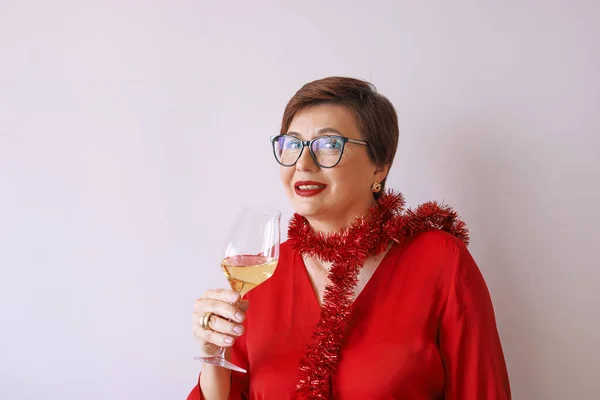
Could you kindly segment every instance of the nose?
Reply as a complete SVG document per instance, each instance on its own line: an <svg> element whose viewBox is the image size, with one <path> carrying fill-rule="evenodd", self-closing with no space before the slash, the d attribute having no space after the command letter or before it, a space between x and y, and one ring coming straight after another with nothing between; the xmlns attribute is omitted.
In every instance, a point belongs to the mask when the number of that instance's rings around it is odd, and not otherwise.
<svg viewBox="0 0 600 400"><path fill-rule="evenodd" d="M302 152L300 157L297 161L296 166L297 171L302 172L308 171L309 172L316 172L320 167L316 164L311 155L308 146L305 146Z"/></svg>

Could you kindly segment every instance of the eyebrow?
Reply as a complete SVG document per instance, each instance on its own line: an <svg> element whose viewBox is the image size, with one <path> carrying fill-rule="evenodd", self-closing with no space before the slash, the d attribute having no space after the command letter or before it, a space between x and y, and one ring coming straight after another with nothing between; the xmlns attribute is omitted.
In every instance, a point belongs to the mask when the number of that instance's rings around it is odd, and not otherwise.
<svg viewBox="0 0 600 400"><path fill-rule="evenodd" d="M333 133L342 136L342 133L336 129L331 127L326 127L317 131L317 135L323 135L327 133ZM301 136L298 132L290 131L286 134L289 135L294 136L300 138Z"/></svg>

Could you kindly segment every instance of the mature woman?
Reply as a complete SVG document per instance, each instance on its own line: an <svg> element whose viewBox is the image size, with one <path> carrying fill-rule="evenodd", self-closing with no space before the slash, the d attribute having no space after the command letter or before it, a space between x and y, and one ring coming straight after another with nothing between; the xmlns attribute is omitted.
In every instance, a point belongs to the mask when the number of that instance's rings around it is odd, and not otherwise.
<svg viewBox="0 0 600 400"><path fill-rule="evenodd" d="M430 202L412 210L405 210L402 195L384 191L385 181L398 144L398 121L393 105L367 82L348 78L331 77L306 84L294 95L285 109L280 135L272 138L274 153L280 167L281 182L296 212L288 228L288 241L282 244L279 263L274 275L240 302L237 294L228 290L210 290L194 304L194 332L205 355L216 354L220 346L228 347L227 358L249 371L245 374L203 364L198 384L187 399L434 399L479 400L510 399L509 381L489 293L481 274L467 248L468 231L452 210Z"/></svg>

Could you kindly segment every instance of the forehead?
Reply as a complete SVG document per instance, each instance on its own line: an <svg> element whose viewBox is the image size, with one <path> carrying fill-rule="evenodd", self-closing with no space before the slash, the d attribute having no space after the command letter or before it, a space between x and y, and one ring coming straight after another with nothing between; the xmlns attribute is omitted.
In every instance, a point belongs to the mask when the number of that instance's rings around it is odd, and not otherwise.
<svg viewBox="0 0 600 400"><path fill-rule="evenodd" d="M319 130L330 128L336 129L342 135L351 138L361 139L361 136L358 131L353 114L347 107L341 105L331 104L320 104L303 109L294 115L287 132L295 132L307 140L319 134Z"/></svg>

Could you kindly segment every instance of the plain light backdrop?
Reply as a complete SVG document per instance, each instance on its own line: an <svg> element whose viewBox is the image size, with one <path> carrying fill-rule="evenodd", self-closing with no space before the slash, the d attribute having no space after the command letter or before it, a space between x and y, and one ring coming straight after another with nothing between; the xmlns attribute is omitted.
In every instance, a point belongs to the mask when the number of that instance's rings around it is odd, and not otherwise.
<svg viewBox="0 0 600 400"><path fill-rule="evenodd" d="M600 233L600 76L600 4L596 1L306 1L285 3L252 1L0 1L0 399L184 399L194 384L200 366L191 358L199 352L191 333L192 304L208 287L227 287L218 265L222 242L237 212L248 203L268 203L283 210L286 222L292 211L283 192L268 138L277 133L285 103L304 82L331 75L346 75L370 80L396 105L402 138L388 185L404 192L411 207L425 200L442 200L458 209L472 231L472 251L491 289L515 400L595 399L600 390Z"/></svg>

